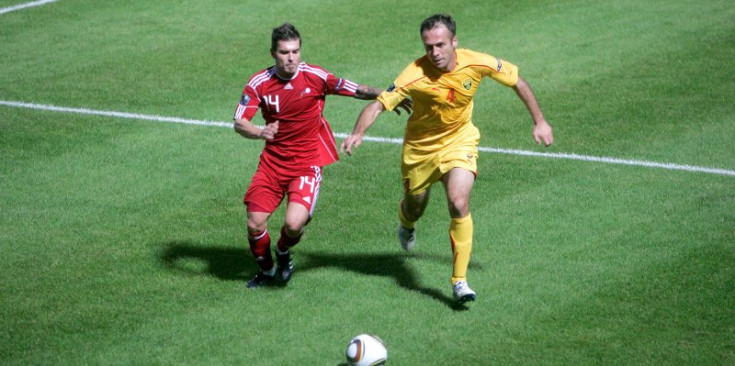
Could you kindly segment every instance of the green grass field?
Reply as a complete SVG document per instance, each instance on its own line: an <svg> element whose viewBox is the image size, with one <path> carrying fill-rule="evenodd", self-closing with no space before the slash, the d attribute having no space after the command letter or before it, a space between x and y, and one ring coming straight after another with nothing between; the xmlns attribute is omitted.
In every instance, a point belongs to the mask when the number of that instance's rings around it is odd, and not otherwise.
<svg viewBox="0 0 735 366"><path fill-rule="evenodd" d="M62 0L0 15L0 365L344 365L344 349L354 334L374 333L386 341L390 365L735 365L735 8L730 1L653 0L649 1L367 1L96 1ZM303 34L303 59L360 83L386 88L405 65L422 54L418 26L425 17L440 10L456 17L460 45L515 62L531 85L555 133L556 143L547 150L532 143L530 118L513 91L487 80L476 98L474 121L483 134L482 147L635 160L723 170L715 173L512 154L482 153L471 204L476 236L468 280L480 297L468 306L452 305L449 281L451 266L446 205L442 186L434 187L432 201L418 226L418 247L410 254L403 253L396 240L400 145L366 141L353 156L327 167L315 219L294 251L296 272L288 287L251 291L244 283L257 269L246 247L243 198L263 143L242 139L230 129L37 109L11 104L25 103L211 121L229 122L245 82L252 73L272 64L269 54L271 28L292 21ZM348 133L365 102L330 96L325 113L336 133ZM401 138L406 117L384 114L368 133L374 137ZM280 209L272 217L270 231L277 233L284 213ZM25 0L0 0L0 9L22 4Z"/></svg>

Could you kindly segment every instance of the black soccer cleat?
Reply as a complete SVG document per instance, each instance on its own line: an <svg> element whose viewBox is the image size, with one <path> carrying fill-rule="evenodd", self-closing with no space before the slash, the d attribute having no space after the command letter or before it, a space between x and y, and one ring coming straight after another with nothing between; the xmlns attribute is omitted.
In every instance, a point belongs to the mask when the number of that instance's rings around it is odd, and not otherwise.
<svg viewBox="0 0 735 366"><path fill-rule="evenodd" d="M285 284L289 281L294 271L294 267L291 260L290 251L283 254L276 252L277 271L277 275L281 282Z"/></svg>
<svg viewBox="0 0 735 366"><path fill-rule="evenodd" d="M258 272L253 278L246 283L246 287L253 289L271 285L274 282L275 276L269 276L262 272Z"/></svg>

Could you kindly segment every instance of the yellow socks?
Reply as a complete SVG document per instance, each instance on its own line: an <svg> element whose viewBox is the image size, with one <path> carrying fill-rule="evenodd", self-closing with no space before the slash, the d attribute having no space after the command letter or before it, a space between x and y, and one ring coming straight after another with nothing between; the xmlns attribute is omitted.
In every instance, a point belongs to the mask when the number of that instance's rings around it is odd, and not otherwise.
<svg viewBox="0 0 735 366"><path fill-rule="evenodd" d="M469 265L473 241L473 221L470 213L466 216L461 218L452 218L449 231L451 246L453 253L453 271L451 279L452 285L459 281L466 281L467 271ZM399 205L399 219L402 225L406 229L414 229L415 221L409 221L405 216L402 208L403 202L401 201Z"/></svg>
<svg viewBox="0 0 735 366"><path fill-rule="evenodd" d="M454 257L453 268L453 272L451 280L453 284L461 280L466 281L467 269L470 261L470 257L472 249L473 222L470 214L462 218L452 218L449 233Z"/></svg>

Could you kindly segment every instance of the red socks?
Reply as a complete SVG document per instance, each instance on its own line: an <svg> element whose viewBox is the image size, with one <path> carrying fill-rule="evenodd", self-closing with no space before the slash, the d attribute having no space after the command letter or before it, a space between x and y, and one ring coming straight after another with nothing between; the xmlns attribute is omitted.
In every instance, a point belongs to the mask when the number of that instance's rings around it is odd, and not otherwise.
<svg viewBox="0 0 735 366"><path fill-rule="evenodd" d="M251 252L255 258L262 272L267 272L273 269L274 264L270 248L271 242L267 229L265 231L248 234L248 240Z"/></svg>
<svg viewBox="0 0 735 366"><path fill-rule="evenodd" d="M248 239L250 250L259 266L262 272L270 272L274 267L274 263L270 247L271 245L271 240L268 232L266 229L265 231L248 234ZM304 231L295 237L288 237L285 226L281 228L281 234L277 244L277 249L279 253L286 253L292 247L299 243Z"/></svg>
<svg viewBox="0 0 735 366"><path fill-rule="evenodd" d="M277 248L280 253L284 253L288 251L292 247L299 243L303 235L303 230L295 237L289 237L286 232L285 225L281 229L281 234L277 244Z"/></svg>

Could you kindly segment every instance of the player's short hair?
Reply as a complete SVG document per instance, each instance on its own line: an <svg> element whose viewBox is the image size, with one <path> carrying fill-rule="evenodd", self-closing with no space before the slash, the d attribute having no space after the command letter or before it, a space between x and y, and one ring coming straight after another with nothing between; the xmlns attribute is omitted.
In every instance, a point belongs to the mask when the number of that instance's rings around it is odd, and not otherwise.
<svg viewBox="0 0 735 366"><path fill-rule="evenodd" d="M424 31L432 29L441 24L447 27L452 36L456 36L456 24L452 16L448 14L438 13L440 14L435 14L425 19L421 24L420 30L420 34L423 35Z"/></svg>
<svg viewBox="0 0 735 366"><path fill-rule="evenodd" d="M300 34L296 28L290 23L286 22L280 26L273 29L271 37L271 51L276 51L279 41L285 41L298 40L301 45L301 39Z"/></svg>

